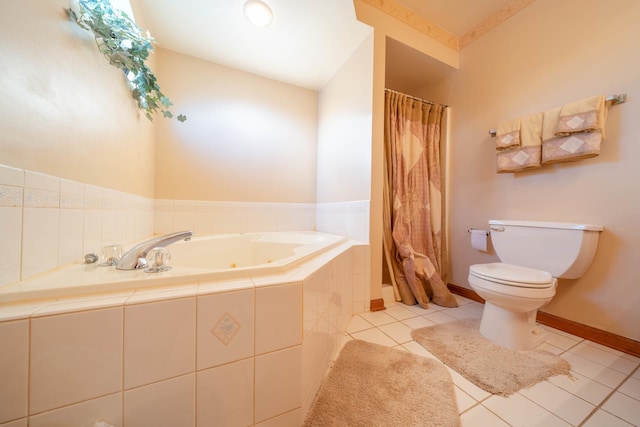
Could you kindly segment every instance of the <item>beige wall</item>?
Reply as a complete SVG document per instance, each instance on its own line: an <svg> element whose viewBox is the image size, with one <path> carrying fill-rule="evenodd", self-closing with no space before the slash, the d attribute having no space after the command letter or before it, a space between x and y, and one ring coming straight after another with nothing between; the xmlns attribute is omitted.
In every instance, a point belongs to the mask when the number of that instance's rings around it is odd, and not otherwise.
<svg viewBox="0 0 640 427"><path fill-rule="evenodd" d="M317 92L255 75L160 48L157 55L158 76L174 105L171 110L176 114L183 113L189 118L183 124L174 120L159 120L157 124L156 151L156 199L268 202L314 202L316 181L317 109Z"/></svg>
<svg viewBox="0 0 640 427"><path fill-rule="evenodd" d="M563 0L538 0L459 52L459 69L432 83L404 89L414 95L450 105L450 196L451 261L450 282L468 288L467 275L470 264L497 261L495 254L484 254L472 249L467 231L471 227L486 228L488 219L496 218L567 221L601 224L605 227L594 262L584 278L571 281L561 280L556 297L542 311L634 339L640 339L640 311L636 307L640 299L636 281L639 276L640 218L640 181L637 170L640 157L639 132L636 124L640 109L634 102L634 95L640 88L640 61L635 53L640 35L640 3L634 0ZM487 134L501 122L594 95L628 93L629 102L609 109L607 136L599 157L575 163L566 163L518 174L496 174L494 141ZM382 33L455 68L457 62L430 50L431 43L417 43L409 31L388 30L388 26L399 25L380 19L376 28L376 55L384 54ZM374 169L372 173L372 235L377 226L373 224L377 209L374 205L378 176ZM381 86L377 84L374 95L374 127L380 107L375 100ZM380 135L374 130L374 159L381 146ZM374 82L385 73L376 57ZM373 273L379 266L372 265L372 294L376 285Z"/></svg>
<svg viewBox="0 0 640 427"><path fill-rule="evenodd" d="M80 28L68 18L64 9L71 4L66 0L22 0L3 3L0 19L0 127L0 164L31 170L73 180L146 196L152 196L154 167L153 127L139 111L126 84L123 73L108 64L97 50L91 33Z"/></svg>
<svg viewBox="0 0 640 427"><path fill-rule="evenodd" d="M369 200L370 196L371 168L371 153L373 69L373 31L348 59L322 90L319 97L318 161L317 190L316 199L317 203Z"/></svg>
<svg viewBox="0 0 640 427"><path fill-rule="evenodd" d="M640 3L636 0L538 0L531 5L460 52L460 69L449 82L452 93L450 103L453 107L452 133L451 230L452 284L468 287L467 277L470 264L495 261L495 257L471 249L467 229L471 227L487 228L487 219L521 219L594 223L605 226L594 262L583 278L576 280L561 280L555 298L542 311L634 339L640 340L640 291L638 287L640 242L640 176L638 172L640 153L638 120L640 107L635 98L640 91L640 60L637 55L640 36ZM629 102L610 108L607 124L607 135L599 157L574 163L566 163L517 174L496 174L494 141L486 133L501 122L598 94L607 94L628 93Z"/></svg>

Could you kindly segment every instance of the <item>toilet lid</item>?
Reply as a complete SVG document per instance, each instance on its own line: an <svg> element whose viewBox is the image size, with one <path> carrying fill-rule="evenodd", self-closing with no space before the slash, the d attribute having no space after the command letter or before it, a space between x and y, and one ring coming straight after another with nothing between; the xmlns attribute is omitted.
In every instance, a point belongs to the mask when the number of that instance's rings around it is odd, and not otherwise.
<svg viewBox="0 0 640 427"><path fill-rule="evenodd" d="M550 273L540 270L503 263L490 263L486 264L477 264L470 266L470 274L483 279L507 285L514 286L532 288L549 288L553 283L553 278Z"/></svg>

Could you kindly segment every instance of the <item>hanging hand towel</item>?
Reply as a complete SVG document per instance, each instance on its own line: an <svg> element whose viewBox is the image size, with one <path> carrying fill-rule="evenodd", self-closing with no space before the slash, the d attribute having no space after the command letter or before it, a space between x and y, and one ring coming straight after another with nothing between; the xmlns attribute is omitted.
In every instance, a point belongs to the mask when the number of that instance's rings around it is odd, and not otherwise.
<svg viewBox="0 0 640 427"><path fill-rule="evenodd" d="M545 111L543 119L542 152L542 165L560 162L567 162L581 160L599 155L602 134L600 131L572 133L567 136L558 137L554 135L559 124L561 111L563 107L559 107L551 110Z"/></svg>
<svg viewBox="0 0 640 427"><path fill-rule="evenodd" d="M521 146L502 151L498 151L497 156L497 173L517 172L539 167L541 163L542 128L543 120L543 113L537 113L521 120L521 128L520 132L521 140Z"/></svg>
<svg viewBox="0 0 640 427"><path fill-rule="evenodd" d="M515 119L510 121L499 126L496 132L496 149L501 150L507 149L511 147L519 146L521 142L520 135L521 123L520 119Z"/></svg>
<svg viewBox="0 0 640 427"><path fill-rule="evenodd" d="M559 137L543 142L542 149L542 165L553 163L576 161L589 158L594 157L599 155L602 137L602 133L598 131L590 132L575 133L565 137Z"/></svg>
<svg viewBox="0 0 640 427"><path fill-rule="evenodd" d="M607 110L605 104L605 96L596 96L590 98L564 105L561 109L557 128L556 132L556 136L567 136L574 133L583 132L600 131L604 137L604 129Z"/></svg>
<svg viewBox="0 0 640 427"><path fill-rule="evenodd" d="M558 107L553 109L545 111L543 114L543 124L542 139L543 145L545 141L547 141L556 138L556 132L558 127L558 123L560 118L560 112L562 107Z"/></svg>

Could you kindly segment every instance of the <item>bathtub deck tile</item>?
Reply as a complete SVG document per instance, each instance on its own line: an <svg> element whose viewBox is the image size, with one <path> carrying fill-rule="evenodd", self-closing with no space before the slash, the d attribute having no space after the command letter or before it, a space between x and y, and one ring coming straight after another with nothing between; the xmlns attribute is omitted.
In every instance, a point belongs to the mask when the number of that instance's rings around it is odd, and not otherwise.
<svg viewBox="0 0 640 427"><path fill-rule="evenodd" d="M115 294L88 296L84 297L59 299L43 306L39 309L32 313L31 317L38 317L59 314L113 307L123 306L128 298L133 294L133 290L129 292L122 292Z"/></svg>
<svg viewBox="0 0 640 427"><path fill-rule="evenodd" d="M293 271L293 274L286 273L284 274L268 275L250 278L256 288L263 287L278 285L289 284L301 283L305 277L305 275L296 274L298 273Z"/></svg>
<svg viewBox="0 0 640 427"><path fill-rule="evenodd" d="M198 284L197 295L199 296L213 294L217 293L234 291L253 288L254 286L253 282L249 279L245 279L241 280L235 280L212 282L207 282Z"/></svg>
<svg viewBox="0 0 640 427"><path fill-rule="evenodd" d="M170 287L146 289L137 290L126 300L125 305L145 303L179 298L192 297L197 296L198 288L197 284L191 284L187 285L179 285L174 287Z"/></svg>
<svg viewBox="0 0 640 427"><path fill-rule="evenodd" d="M23 304L7 305L0 305L0 322L15 320L25 319L30 317L36 312L51 303L51 301L43 301L37 302Z"/></svg>

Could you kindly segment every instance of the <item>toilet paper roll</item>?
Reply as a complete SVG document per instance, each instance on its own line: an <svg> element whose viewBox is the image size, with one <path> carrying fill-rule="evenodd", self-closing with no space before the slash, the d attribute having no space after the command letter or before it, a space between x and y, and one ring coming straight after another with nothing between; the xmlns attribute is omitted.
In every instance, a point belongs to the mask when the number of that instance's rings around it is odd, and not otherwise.
<svg viewBox="0 0 640 427"><path fill-rule="evenodd" d="M487 251L487 236L488 232L486 230L474 229L470 229L471 237L471 244L472 248L482 251Z"/></svg>

